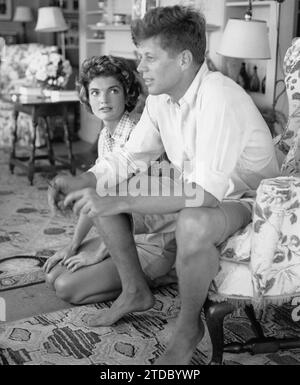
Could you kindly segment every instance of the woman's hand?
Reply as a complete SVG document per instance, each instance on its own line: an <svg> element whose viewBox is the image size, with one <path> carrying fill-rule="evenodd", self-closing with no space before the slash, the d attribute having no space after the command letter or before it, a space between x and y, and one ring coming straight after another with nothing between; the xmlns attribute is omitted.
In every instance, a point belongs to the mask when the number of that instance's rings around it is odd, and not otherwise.
<svg viewBox="0 0 300 385"><path fill-rule="evenodd" d="M62 261L61 264L67 259L72 256L76 253L76 249L71 243L60 250L57 251L53 256L49 257L43 266L42 269L45 273L49 273L54 266L60 261Z"/></svg>
<svg viewBox="0 0 300 385"><path fill-rule="evenodd" d="M72 256L65 260L64 264L67 268L69 271L74 272L80 268L84 266L92 265L100 262L104 260L108 255L108 251L106 248L104 244L103 243L98 251L92 252L89 250L84 250L73 256Z"/></svg>

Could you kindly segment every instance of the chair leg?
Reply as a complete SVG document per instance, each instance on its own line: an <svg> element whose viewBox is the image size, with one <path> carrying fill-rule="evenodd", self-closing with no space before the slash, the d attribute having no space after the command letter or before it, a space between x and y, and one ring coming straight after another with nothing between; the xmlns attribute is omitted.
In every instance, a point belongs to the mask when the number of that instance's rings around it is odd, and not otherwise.
<svg viewBox="0 0 300 385"><path fill-rule="evenodd" d="M253 331L257 338L263 338L265 337L260 322L257 320L254 309L252 305L246 305L244 309L247 316L251 323L251 327Z"/></svg>
<svg viewBox="0 0 300 385"><path fill-rule="evenodd" d="M212 356L210 364L216 364L221 365L223 360L224 336L223 325L224 317L229 314L234 310L234 306L230 303L226 302L219 303L208 300L205 303L204 308L206 321L211 340L212 346Z"/></svg>

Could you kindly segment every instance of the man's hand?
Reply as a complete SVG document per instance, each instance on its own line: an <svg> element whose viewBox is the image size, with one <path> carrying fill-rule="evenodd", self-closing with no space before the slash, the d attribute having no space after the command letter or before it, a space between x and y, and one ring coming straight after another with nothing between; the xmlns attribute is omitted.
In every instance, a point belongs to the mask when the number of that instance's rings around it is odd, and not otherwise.
<svg viewBox="0 0 300 385"><path fill-rule="evenodd" d="M62 205L65 198L70 192L82 189L82 188L87 187L87 182L84 178L69 176L58 176L52 180L49 186L48 191L48 204L54 214L58 211L64 213L66 208Z"/></svg>
<svg viewBox="0 0 300 385"><path fill-rule="evenodd" d="M104 216L116 215L120 213L126 212L123 204L120 197L113 197L109 196L101 197L97 194L96 190L92 188L86 188L81 190L73 192L67 195L64 201L64 207L70 206L74 204L73 208L73 212L78 215L79 214L84 214L91 218L99 215Z"/></svg>

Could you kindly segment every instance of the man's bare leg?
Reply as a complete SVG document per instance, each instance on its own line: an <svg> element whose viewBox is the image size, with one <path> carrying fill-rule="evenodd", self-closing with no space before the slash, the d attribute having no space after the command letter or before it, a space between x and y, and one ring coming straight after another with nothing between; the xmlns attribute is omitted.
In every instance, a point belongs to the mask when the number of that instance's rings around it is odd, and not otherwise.
<svg viewBox="0 0 300 385"><path fill-rule="evenodd" d="M203 337L205 328L200 315L202 307L206 298L209 286L217 272L218 266L218 253L213 244L203 243L203 240L207 241L207 237L203 234L202 238L200 229L197 235L197 243L194 235L192 243L191 233L187 234L187 231L181 232L182 227L179 219L177 235L177 246L178 248L176 265L179 282L179 287L181 302L181 309L176 324L175 331L164 354L156 363L158 365L185 365L189 364L195 349ZM199 222L195 228L195 222L192 227L190 222L186 229L199 229Z"/></svg>
<svg viewBox="0 0 300 385"><path fill-rule="evenodd" d="M180 269L178 266L178 273L181 303L181 309L176 324L175 331L164 354L155 364L160 365L186 365L190 363L193 354L198 344L204 336L204 325L200 316L202 307L206 298L209 286L217 271L218 263L218 257L216 252L208 248L200 250L196 253L185 254L184 258L186 262L186 265L184 261ZM178 252L178 260L181 257Z"/></svg>
<svg viewBox="0 0 300 385"><path fill-rule="evenodd" d="M239 204L233 206L230 203L230 210L225 219L224 213L218 208L210 208L184 209L180 214L177 225L176 237L178 250L177 255L176 268L179 281L179 287L181 302L181 307L174 333L164 355L155 363L159 365L184 365L189 364L195 350L204 335L204 326L201 320L201 310L206 299L209 287L211 282L218 272L219 260L219 253L215 245L221 240L225 239L230 235L243 226L247 225L251 218L251 214L246 208Z"/></svg>
<svg viewBox="0 0 300 385"><path fill-rule="evenodd" d="M146 280L139 261L136 247L131 228L129 217L123 214L107 217L99 217L94 220L95 224L105 243L113 261L117 268L120 278L122 286L122 292L112 305L110 309L102 312L98 316L89 318L89 326L107 326L112 325L128 313L149 310L154 304L154 298Z"/></svg>

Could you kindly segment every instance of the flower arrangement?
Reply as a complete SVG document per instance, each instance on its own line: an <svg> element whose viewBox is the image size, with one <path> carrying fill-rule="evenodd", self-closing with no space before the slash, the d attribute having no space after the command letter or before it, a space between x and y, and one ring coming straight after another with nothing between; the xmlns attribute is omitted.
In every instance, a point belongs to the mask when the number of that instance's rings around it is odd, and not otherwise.
<svg viewBox="0 0 300 385"><path fill-rule="evenodd" d="M72 72L72 68L69 61L63 58L63 56L56 51L56 48L50 47L40 52L34 53L30 59L28 67L26 71L26 77L36 83L40 85L44 88L53 89L59 90L65 87Z"/></svg>

